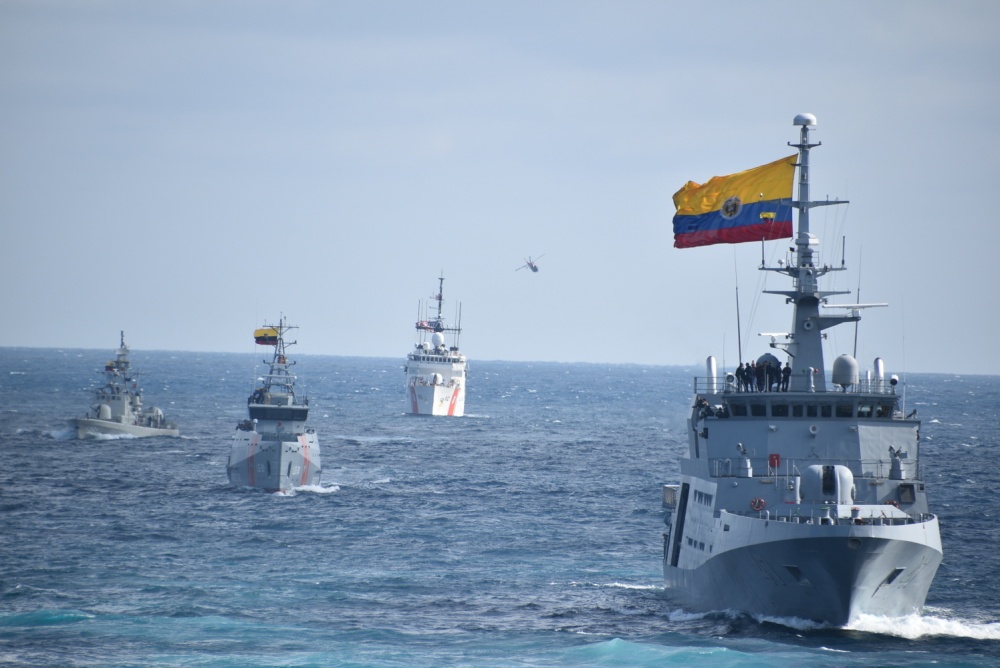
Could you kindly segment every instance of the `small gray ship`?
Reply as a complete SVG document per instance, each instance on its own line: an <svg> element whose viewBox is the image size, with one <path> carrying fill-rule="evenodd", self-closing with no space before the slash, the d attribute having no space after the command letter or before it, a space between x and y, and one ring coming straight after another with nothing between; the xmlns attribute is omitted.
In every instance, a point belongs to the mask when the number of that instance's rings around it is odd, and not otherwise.
<svg viewBox="0 0 1000 668"><path fill-rule="evenodd" d="M272 360L263 360L269 370L248 398L248 418L238 423L232 445L227 468L229 481L232 486L259 488L269 492L286 492L294 488L319 484L321 475L320 449L315 430L306 425L309 408L308 399L296 397L295 389L296 377L289 370L296 363L288 361L287 348L297 342L286 342L285 337L288 331L297 327L287 325L282 317L276 325L267 325L254 331L256 344L274 347Z"/></svg>
<svg viewBox="0 0 1000 668"><path fill-rule="evenodd" d="M104 369L105 383L95 390L95 402L85 417L73 420L78 438L115 436L133 438L160 436L179 437L179 430L175 424L167 420L160 408L145 409L143 405L143 392L140 386L138 373L133 370L129 358L130 351L124 340L123 330L120 334L120 344L115 354L115 359L106 363Z"/></svg>
<svg viewBox="0 0 1000 668"><path fill-rule="evenodd" d="M828 298L849 292L821 290L819 278L846 267L820 263L817 238L810 233L809 210L843 201L809 201L809 162L814 115L802 113L793 120L801 135L788 167L798 169L798 201L788 198L782 204L797 211L798 229L789 255L772 267L763 262L760 269L790 277L790 288L763 292L783 296L793 310L791 332L770 334L771 348L787 358L783 375L747 374L742 363L737 373L718 373L714 357L708 357L705 377L694 378L687 456L681 459L679 484L664 485L663 573L667 596L693 611L739 610L762 619L801 619L838 627L850 625L863 615L899 617L920 613L943 555L938 520L929 510L920 451L920 423L914 412L906 414L899 377L888 374L880 357L863 374L853 355L841 354L833 362L828 383L823 347L825 329L859 321L861 309L885 304L829 304ZM740 198L720 191L722 214L739 215ZM780 360L770 352L756 359L752 369L776 367ZM756 220L772 223L782 215L747 206ZM753 205L767 196L752 189Z"/></svg>

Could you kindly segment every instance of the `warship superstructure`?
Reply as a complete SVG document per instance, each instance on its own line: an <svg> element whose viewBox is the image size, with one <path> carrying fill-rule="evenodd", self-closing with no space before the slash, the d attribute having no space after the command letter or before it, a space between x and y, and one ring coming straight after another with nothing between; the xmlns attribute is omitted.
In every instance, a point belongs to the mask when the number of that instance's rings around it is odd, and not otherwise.
<svg viewBox="0 0 1000 668"><path fill-rule="evenodd" d="M889 374L881 357L863 375L853 355L841 354L833 361L829 379L823 353L824 329L859 321L861 309L885 304L829 304L828 297L850 293L820 289L819 278L845 267L820 263L818 239L810 232L809 211L816 206L843 203L837 200L809 201L809 175L810 133L817 121L811 114L799 114L794 121L801 135L789 165L798 168L798 200L783 203L797 211L798 229L790 255L771 267L762 261L761 270L789 276L790 288L763 292L782 296L794 308L790 332L771 334L771 348L788 357L783 376L756 375L763 383L745 373L719 373L713 356L707 359L705 377L694 378L687 456L680 461L680 483L663 486L666 529L663 538L663 568L666 593L688 609L699 611L739 610L763 618L796 618L836 626L849 625L864 614L897 617L920 613L943 555L937 516L930 512L925 487L926 470L920 456L920 423L914 412L905 413L899 377ZM745 202L720 190L721 210L732 218ZM753 367L773 368L779 360L768 352ZM775 211L752 210L755 220L775 222ZM675 233L685 231L675 217Z"/></svg>
<svg viewBox="0 0 1000 668"><path fill-rule="evenodd" d="M446 326L442 313L444 276L439 281L438 293L432 297L437 307L427 318L416 322L419 338L414 350L409 353L404 371L406 375L406 413L417 415L448 416L464 416L466 387L467 359L459 350L459 340L461 332L460 314L455 327ZM451 345L446 345L445 333L449 333L454 337Z"/></svg>
<svg viewBox="0 0 1000 668"><path fill-rule="evenodd" d="M120 344L115 354L115 359L106 363L104 369L105 383L95 390L95 403L85 417L74 419L77 438L108 436L145 437L156 436L179 436L179 430L175 424L166 420L160 408L145 409L143 405L143 394L138 375L132 368L129 358L130 351L124 340L124 331L120 333Z"/></svg>
<svg viewBox="0 0 1000 668"><path fill-rule="evenodd" d="M296 364L288 360L286 348L297 343L284 340L288 331L297 327L287 325L282 317L276 325L267 325L254 331L256 344L275 348L271 360L263 360L269 369L247 400L249 418L237 424L227 467L230 485L258 488L271 492L284 492L294 488L319 484L321 473L320 448L315 430L307 426L309 407L307 399L297 397L295 389L296 377L289 369Z"/></svg>

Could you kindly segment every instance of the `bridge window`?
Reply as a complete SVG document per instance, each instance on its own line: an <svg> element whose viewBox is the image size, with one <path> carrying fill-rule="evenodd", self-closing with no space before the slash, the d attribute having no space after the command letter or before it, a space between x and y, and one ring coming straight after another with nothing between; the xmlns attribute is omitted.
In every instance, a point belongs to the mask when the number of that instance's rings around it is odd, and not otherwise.
<svg viewBox="0 0 1000 668"><path fill-rule="evenodd" d="M702 492L695 490L695 501L702 504L711 506L713 499L713 495Z"/></svg>
<svg viewBox="0 0 1000 668"><path fill-rule="evenodd" d="M766 417L766 404L762 403L751 403L750 406L751 415L755 417Z"/></svg>
<svg viewBox="0 0 1000 668"><path fill-rule="evenodd" d="M788 417L789 413L789 406L786 404L772 404L772 417Z"/></svg>

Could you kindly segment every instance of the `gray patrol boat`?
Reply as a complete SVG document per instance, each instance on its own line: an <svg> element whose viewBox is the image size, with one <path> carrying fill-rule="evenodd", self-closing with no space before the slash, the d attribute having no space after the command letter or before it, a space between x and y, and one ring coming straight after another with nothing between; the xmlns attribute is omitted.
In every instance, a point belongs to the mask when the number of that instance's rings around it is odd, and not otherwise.
<svg viewBox="0 0 1000 668"><path fill-rule="evenodd" d="M274 347L272 359L263 361L270 368L248 399L249 418L238 423L232 444L227 469L230 485L258 488L271 492L285 492L297 487L319 484L321 473L320 449L315 430L306 425L309 408L307 399L297 397L295 390L296 377L289 370L295 363L287 359L287 348L297 342L285 342L286 332L297 327L287 325L282 317L276 325L266 325L254 332L256 344Z"/></svg>
<svg viewBox="0 0 1000 668"><path fill-rule="evenodd" d="M176 437L180 434L177 426L165 418L162 409L155 407L146 410L143 405L143 392L139 384L139 376L132 368L129 358L129 349L124 340L123 330L120 334L120 344L114 359L105 364L104 371L106 382L95 390L95 403L85 417L73 419L77 438L112 436L135 438L158 436Z"/></svg>
<svg viewBox="0 0 1000 668"><path fill-rule="evenodd" d="M773 268L762 262L761 269L791 277L791 289L763 291L784 296L794 311L790 333L771 335L771 347L786 354L791 372L785 386L766 380L762 386L747 385L733 373L718 375L714 358L707 358L707 376L694 379L694 398L689 421L689 452L680 462L680 483L663 486L667 530L663 536L663 571L667 595L692 611L737 610L762 618L795 618L835 626L848 626L862 615L899 617L920 613L943 555L937 516L929 512L916 413L905 414L897 376L887 376L880 357L862 379L856 359L846 353L834 359L829 385L822 352L823 331L835 325L858 322L861 308L885 304L827 304L828 297L848 292L820 290L818 278L843 268L820 264L817 238L810 233L809 208L842 201L809 201L809 149L809 133L817 121L811 114L800 114L793 121L800 129L798 148L798 201L789 202L798 212L798 229L791 255ZM770 352L758 362L778 362Z"/></svg>

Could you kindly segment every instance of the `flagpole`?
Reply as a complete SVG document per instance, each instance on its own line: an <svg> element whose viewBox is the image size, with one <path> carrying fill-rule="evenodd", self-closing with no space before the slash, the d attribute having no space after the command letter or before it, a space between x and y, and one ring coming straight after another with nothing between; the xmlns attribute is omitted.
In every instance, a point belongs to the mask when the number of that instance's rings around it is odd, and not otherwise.
<svg viewBox="0 0 1000 668"><path fill-rule="evenodd" d="M734 279L735 287L736 309L737 325L738 337L737 341L738 345L738 363L743 364L742 345L742 339L739 307L738 284L738 266L736 262L736 253L734 247Z"/></svg>
<svg viewBox="0 0 1000 668"><path fill-rule="evenodd" d="M743 359L741 346L742 338L740 322L739 302L738 293L738 285L736 285L736 314L737 318L738 340L738 354L739 362L742 363Z"/></svg>

